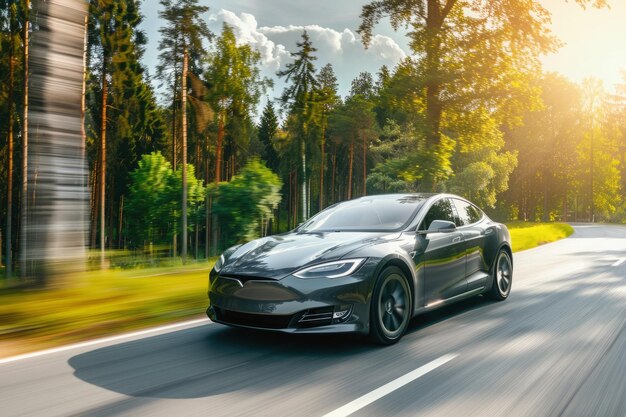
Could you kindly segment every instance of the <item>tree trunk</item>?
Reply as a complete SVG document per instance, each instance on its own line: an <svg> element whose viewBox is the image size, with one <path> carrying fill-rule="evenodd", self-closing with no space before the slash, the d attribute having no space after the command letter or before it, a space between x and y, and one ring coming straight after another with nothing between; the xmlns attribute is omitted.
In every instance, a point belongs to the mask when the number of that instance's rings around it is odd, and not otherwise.
<svg viewBox="0 0 626 417"><path fill-rule="evenodd" d="M425 72L426 74L425 84L426 94L426 149L431 152L437 151L441 141L440 127L442 114L442 106L440 98L441 88L440 60L441 46L441 42L440 38L442 23L441 9L439 4L439 0L428 0L427 8L425 50L425 57L424 61L426 66ZM434 188L435 178L428 178L426 181L426 187Z"/></svg>
<svg viewBox="0 0 626 417"><path fill-rule="evenodd" d="M362 140L363 138L363 156L362 154L363 160L363 196L367 195L366 183L367 173L367 152L366 135L364 134Z"/></svg>
<svg viewBox="0 0 626 417"><path fill-rule="evenodd" d="M20 260L21 265L20 270L22 277L25 277L27 268L25 254L28 247L27 236L26 232L28 220L28 121L29 93L28 89L29 77L29 30L30 0L26 0L24 8L25 17L23 31L23 109L22 132L22 179L21 202L20 249L21 253Z"/></svg>
<svg viewBox="0 0 626 417"><path fill-rule="evenodd" d="M336 159L337 155L336 152L336 147L333 153L332 160L333 169L332 167L332 174L331 195L331 200L333 204L336 202L335 193L335 189L336 169Z"/></svg>
<svg viewBox="0 0 626 417"><path fill-rule="evenodd" d="M301 157L302 169L301 188L302 208L301 206L302 211L301 215L302 215L301 221L304 222L307 218L307 192L306 169L306 157L305 144L303 139L301 139Z"/></svg>
<svg viewBox="0 0 626 417"><path fill-rule="evenodd" d="M174 85L173 97L172 106L172 128L171 126L172 132L172 166L175 172L177 168L177 109L176 105L177 95L177 82L175 82Z"/></svg>
<svg viewBox="0 0 626 417"><path fill-rule="evenodd" d="M208 195L205 195L205 258L208 259L210 247L209 242L210 218L210 207L211 199L208 198ZM206 135L205 138L204 154L205 166L205 183L208 187L209 181L209 161L207 153L208 147L208 135Z"/></svg>
<svg viewBox="0 0 626 417"><path fill-rule="evenodd" d="M324 204L324 173L325 151L325 133L326 127L324 122L322 126L321 145L321 151L320 174L320 185L319 194L320 192L319 201L319 211L322 211Z"/></svg>
<svg viewBox="0 0 626 417"><path fill-rule="evenodd" d="M86 173L83 158L80 124L81 106L81 89L83 74L82 54L84 46L84 20L87 4L81 0L51 0L34 2L38 30L33 37L29 55L32 82L30 89L29 128L37 127L37 133L29 140L29 151L28 178L34 180L29 186L30 199L27 232L26 265L41 286L56 277L65 277L69 271L85 270L85 233L87 228L83 221L87 207L85 188Z"/></svg>
<svg viewBox="0 0 626 417"><path fill-rule="evenodd" d="M106 63L109 58L105 55L103 56L102 75L102 91L101 114L101 129L100 182L99 186L100 190L100 263L101 269L105 267L105 224L106 214L105 216L106 200L105 186L106 184L106 139L107 117L108 85L106 78L107 72Z"/></svg>
<svg viewBox="0 0 626 417"><path fill-rule="evenodd" d="M14 122L14 113L13 109L14 105L13 96L14 90L15 52L13 47L14 43L11 39L11 45L9 49L9 84L8 107L8 153L7 176L7 208L5 248L6 269L5 270L7 278L11 278L12 272L12 223L13 201L13 172L14 150L14 140L13 136ZM10 37L13 38L13 29L15 17L13 11L13 7L10 7L11 13L11 30Z"/></svg>
<svg viewBox="0 0 626 417"><path fill-rule="evenodd" d="M198 214L199 210L197 210L197 205L196 207L196 215L194 227L195 229L195 249L194 247L195 253L195 259L198 259L198 254L199 234L199 223Z"/></svg>
<svg viewBox="0 0 626 417"><path fill-rule="evenodd" d="M188 51L185 46L183 54L183 63L181 97L181 101L182 145L182 225L182 241L181 256L184 262L187 256L187 172L187 119L186 114L187 92Z"/></svg>
<svg viewBox="0 0 626 417"><path fill-rule="evenodd" d="M90 248L95 249L96 247L97 231L99 212L99 187L98 182L99 162L96 160L94 164L92 176L91 181L92 192L91 193L92 197L91 216L90 239Z"/></svg>
<svg viewBox="0 0 626 417"><path fill-rule="evenodd" d="M122 249L123 248L122 241L123 221L124 199L124 194L122 194L120 200L118 216L118 249Z"/></svg>
<svg viewBox="0 0 626 417"><path fill-rule="evenodd" d="M292 210L293 188L293 174L291 170L289 173L289 189L287 203L286 202L287 208L287 229L291 229L291 223L292 225L291 216Z"/></svg>
<svg viewBox="0 0 626 417"><path fill-rule="evenodd" d="M298 180L298 171L296 168L294 171L294 187L293 216L292 215L293 223L293 228L295 228L298 224L298 206L299 198L298 191L299 193Z"/></svg>
<svg viewBox="0 0 626 417"><path fill-rule="evenodd" d="M221 181L222 165L223 142L224 136L225 126L223 110L220 110L218 117L218 129L217 138L216 157L215 180L216 185Z"/></svg>
<svg viewBox="0 0 626 417"><path fill-rule="evenodd" d="M354 139L352 139L350 143L349 154L349 170L348 181L347 198L349 201L352 197L352 180L353 172L354 150Z"/></svg>

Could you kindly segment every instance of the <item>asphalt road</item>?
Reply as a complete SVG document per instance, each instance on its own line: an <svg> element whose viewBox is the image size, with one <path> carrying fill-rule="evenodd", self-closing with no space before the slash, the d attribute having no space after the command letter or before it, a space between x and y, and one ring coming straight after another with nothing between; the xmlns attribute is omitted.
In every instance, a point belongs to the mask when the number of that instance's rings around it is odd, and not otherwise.
<svg viewBox="0 0 626 417"><path fill-rule="evenodd" d="M361 416L626 416L626 227L579 225L573 237L514 255L514 284L510 298L502 303L489 302L480 297L415 318L401 343L387 348L374 347L357 338L330 336L296 337L239 330L205 322L75 348L0 364L0 416L116 416L139 415L162 416L322 416L328 413Z"/></svg>

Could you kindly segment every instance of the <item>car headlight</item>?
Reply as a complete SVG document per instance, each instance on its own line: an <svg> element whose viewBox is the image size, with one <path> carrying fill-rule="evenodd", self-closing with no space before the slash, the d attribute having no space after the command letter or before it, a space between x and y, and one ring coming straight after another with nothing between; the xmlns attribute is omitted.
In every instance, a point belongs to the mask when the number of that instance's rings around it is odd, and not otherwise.
<svg viewBox="0 0 626 417"><path fill-rule="evenodd" d="M325 263L305 268L294 273L293 275L300 278L337 278L346 276L352 274L365 260L365 258L360 258L356 259L349 259Z"/></svg>
<svg viewBox="0 0 626 417"><path fill-rule="evenodd" d="M224 255L222 254L215 264L214 267L215 272L219 273L221 270L224 264L225 260Z"/></svg>

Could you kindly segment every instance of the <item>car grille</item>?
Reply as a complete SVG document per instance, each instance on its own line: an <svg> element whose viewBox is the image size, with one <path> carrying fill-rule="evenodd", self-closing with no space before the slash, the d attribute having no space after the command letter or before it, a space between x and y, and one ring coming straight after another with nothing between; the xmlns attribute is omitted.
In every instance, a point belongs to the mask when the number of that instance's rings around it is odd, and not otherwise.
<svg viewBox="0 0 626 417"><path fill-rule="evenodd" d="M244 313L220 308L213 306L212 308L216 315L216 320L227 324L270 329L284 329L292 327L297 328L308 328L332 324L334 307L313 308L293 315L261 314L251 313Z"/></svg>
<svg viewBox="0 0 626 417"><path fill-rule="evenodd" d="M261 314L245 313L222 309L214 306L213 308L217 316L216 319L225 323L237 325L273 329L281 329L288 328L292 318L292 315L279 315Z"/></svg>

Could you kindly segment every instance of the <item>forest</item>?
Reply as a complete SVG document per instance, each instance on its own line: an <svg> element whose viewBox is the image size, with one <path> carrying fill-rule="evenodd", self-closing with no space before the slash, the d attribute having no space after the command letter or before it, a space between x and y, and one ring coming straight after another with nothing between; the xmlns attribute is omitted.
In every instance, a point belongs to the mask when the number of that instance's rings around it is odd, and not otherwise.
<svg viewBox="0 0 626 417"><path fill-rule="evenodd" d="M260 108L273 82L261 75L261 53L238 40L234 30L225 23L219 34L210 31L204 17L210 8L197 0L160 0L159 65L150 76L143 60L148 38L141 28L141 0L90 0L84 26L85 54L83 101L83 138L89 173L89 246L94 254L132 253L138 260L173 257L205 259L238 242L289 230L331 204L364 195L401 192L448 192L464 196L484 208L491 217L500 221L626 222L626 161L626 85L606 86L592 77L578 84L559 74L543 70L540 58L559 49L560 41L550 31L550 14L536 1L379 0L370 2L360 10L358 33L366 48L383 18L407 36L412 53L394 68L382 66L377 73L362 72L352 81L349 94L341 97L333 65L316 59L317 50L306 31L290 49L292 60L277 73L287 88ZM29 43L38 36L37 9L29 0L0 0L0 220L1 262L8 276L19 272L19 254L23 249L21 229L29 202L36 198L37 185L24 182L29 138L39 134L28 122L29 73ZM606 7L605 1L576 0L580 7Z"/></svg>

